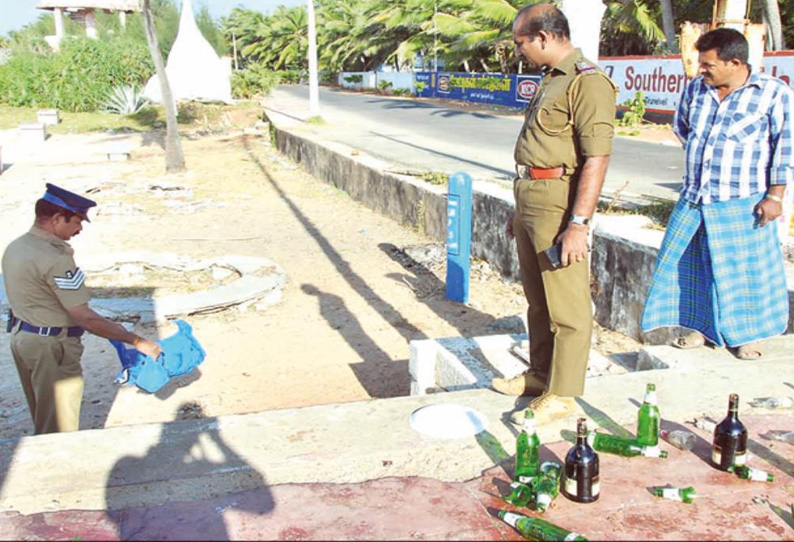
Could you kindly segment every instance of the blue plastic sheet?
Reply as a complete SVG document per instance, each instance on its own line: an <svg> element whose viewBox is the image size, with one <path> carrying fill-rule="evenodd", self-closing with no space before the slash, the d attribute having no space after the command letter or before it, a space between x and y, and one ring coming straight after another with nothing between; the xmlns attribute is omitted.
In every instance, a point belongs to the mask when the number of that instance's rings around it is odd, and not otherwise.
<svg viewBox="0 0 794 542"><path fill-rule="evenodd" d="M181 376L190 372L203 362L206 353L193 334L191 325L181 320L174 320L179 329L178 333L156 342L162 347L162 353L156 360L139 352L133 348L127 348L125 343L115 340L109 340L117 352L123 368L117 376L115 382L133 384L150 393L154 393L164 386L172 378Z"/></svg>

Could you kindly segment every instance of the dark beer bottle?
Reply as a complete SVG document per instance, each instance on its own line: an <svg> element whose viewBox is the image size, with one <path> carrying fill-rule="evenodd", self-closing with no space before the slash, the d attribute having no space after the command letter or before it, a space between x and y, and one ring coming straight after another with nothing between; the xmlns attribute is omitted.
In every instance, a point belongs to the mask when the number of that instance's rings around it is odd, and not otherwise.
<svg viewBox="0 0 794 542"><path fill-rule="evenodd" d="M746 461L747 435L747 430L738 417L739 398L737 394L730 394L729 399L728 415L715 427L712 448L712 462L716 468L725 471L736 465L745 465Z"/></svg>
<svg viewBox="0 0 794 542"><path fill-rule="evenodd" d="M564 495L575 502L588 503L596 501L600 495L599 470L599 458L597 454L587 441L587 427L586 418L579 418L577 422L577 442L568 452L565 459L564 478L562 489Z"/></svg>

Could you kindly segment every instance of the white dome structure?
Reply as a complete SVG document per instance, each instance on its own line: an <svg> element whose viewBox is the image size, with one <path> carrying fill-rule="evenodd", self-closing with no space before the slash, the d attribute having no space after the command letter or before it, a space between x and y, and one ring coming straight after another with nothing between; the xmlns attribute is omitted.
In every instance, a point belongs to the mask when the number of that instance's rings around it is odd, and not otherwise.
<svg viewBox="0 0 794 542"><path fill-rule="evenodd" d="M184 100L232 103L230 78L231 66L228 58L220 58L213 48L200 32L194 17L190 0L183 0L178 33L167 60L166 75L175 101ZM159 81L156 73L147 83L144 89L144 95L151 101L157 103L162 101Z"/></svg>

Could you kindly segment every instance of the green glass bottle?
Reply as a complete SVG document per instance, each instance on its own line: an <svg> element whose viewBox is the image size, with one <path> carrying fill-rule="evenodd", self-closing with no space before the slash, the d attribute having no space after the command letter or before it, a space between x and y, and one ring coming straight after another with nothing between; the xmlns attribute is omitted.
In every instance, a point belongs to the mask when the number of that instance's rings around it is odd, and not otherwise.
<svg viewBox="0 0 794 542"><path fill-rule="evenodd" d="M658 446L660 423L661 419L656 397L656 386L652 383L648 383L646 387L646 392L644 400L638 412L637 443L641 446Z"/></svg>
<svg viewBox="0 0 794 542"><path fill-rule="evenodd" d="M498 514L501 519L513 527L523 536L528 540L547 541L586 541L587 539L582 535L560 527L540 518L533 517L529 517L519 514L500 510Z"/></svg>
<svg viewBox="0 0 794 542"><path fill-rule="evenodd" d="M529 506L534 501L535 497L533 489L528 485L518 482L513 482L510 486L512 490L510 494L502 499L517 507Z"/></svg>
<svg viewBox="0 0 794 542"><path fill-rule="evenodd" d="M695 491L693 487L690 486L682 489L675 487L664 487L654 488L652 491L655 496L661 497L666 499L679 501L690 504L699 496Z"/></svg>
<svg viewBox="0 0 794 542"><path fill-rule="evenodd" d="M517 438L514 480L526 484L530 484L539 473L539 462L540 442L537 434L535 425L534 414L531 409L526 409L524 416L524 420L521 431Z"/></svg>
<svg viewBox="0 0 794 542"><path fill-rule="evenodd" d="M540 512L545 512L548 508L553 500L558 496L559 490L562 467L559 463L551 461L546 461L540 467L540 474L536 481L534 491L536 509Z"/></svg>
<svg viewBox="0 0 794 542"><path fill-rule="evenodd" d="M668 458L668 452L660 449L659 446L641 446L636 440L609 434L601 433L594 431L594 436L592 439L592 446L596 451L618 455L626 457L632 457L641 456L645 457Z"/></svg>
<svg viewBox="0 0 794 542"><path fill-rule="evenodd" d="M735 465L728 468L728 471L736 474L740 478L753 481L772 482L774 481L774 475L765 471L743 465Z"/></svg>

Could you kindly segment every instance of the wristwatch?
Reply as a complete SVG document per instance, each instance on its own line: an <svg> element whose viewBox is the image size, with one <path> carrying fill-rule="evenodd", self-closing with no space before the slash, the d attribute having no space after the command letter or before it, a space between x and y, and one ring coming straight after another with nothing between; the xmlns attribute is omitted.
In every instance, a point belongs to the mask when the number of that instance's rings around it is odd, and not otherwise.
<svg viewBox="0 0 794 542"><path fill-rule="evenodd" d="M586 226L590 223L590 219L584 216L576 215L571 215L570 220L571 223L578 225Z"/></svg>

